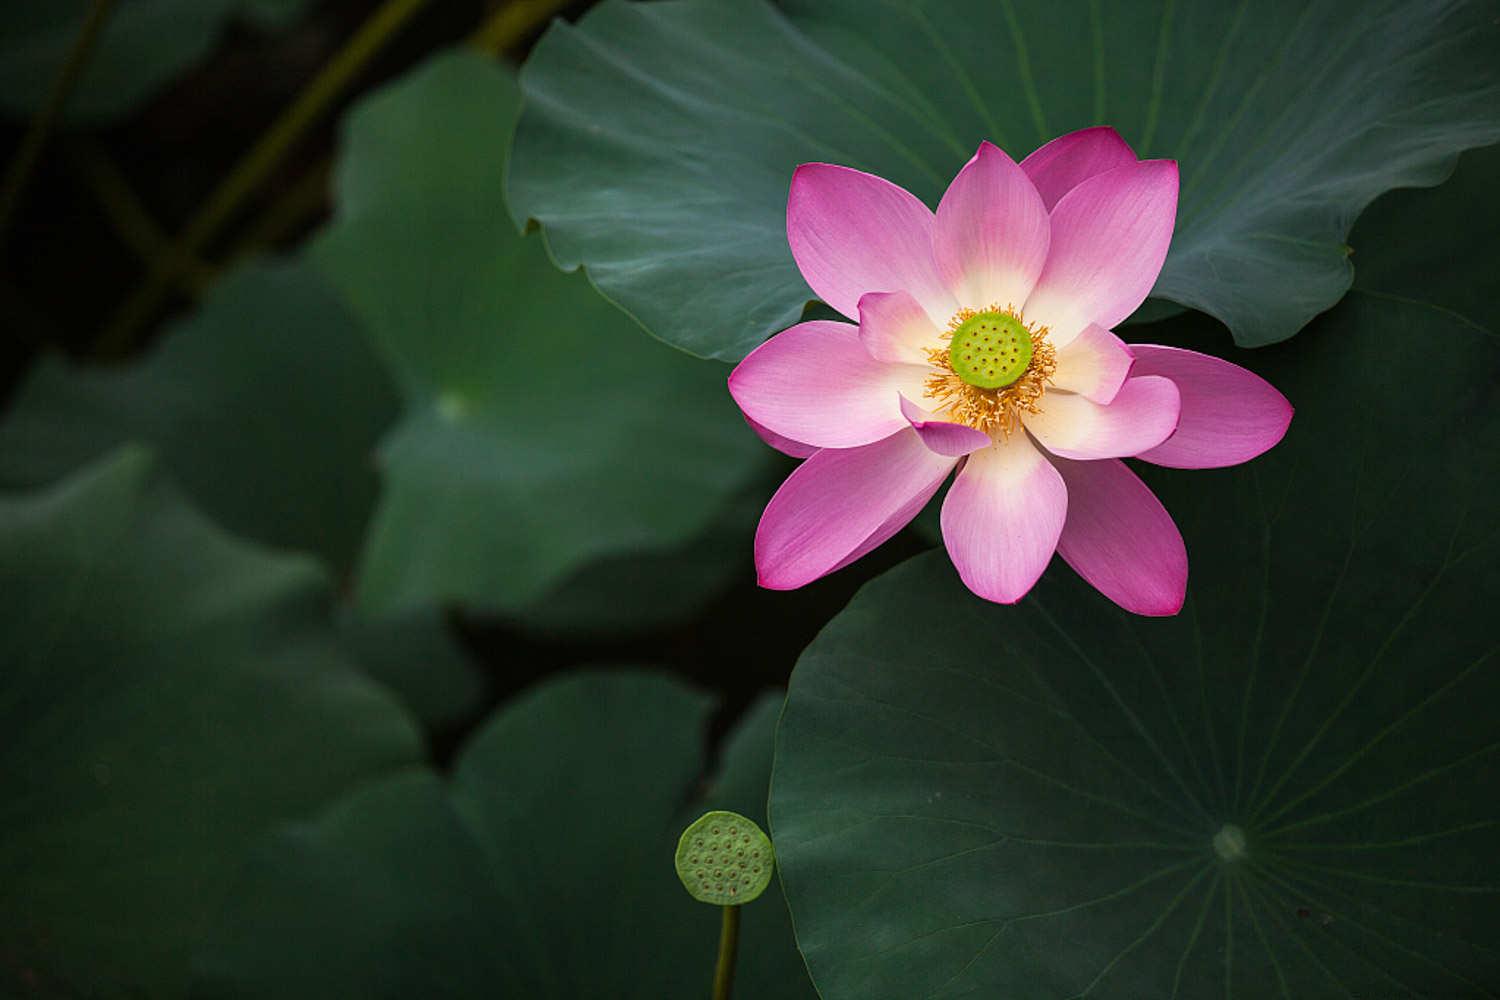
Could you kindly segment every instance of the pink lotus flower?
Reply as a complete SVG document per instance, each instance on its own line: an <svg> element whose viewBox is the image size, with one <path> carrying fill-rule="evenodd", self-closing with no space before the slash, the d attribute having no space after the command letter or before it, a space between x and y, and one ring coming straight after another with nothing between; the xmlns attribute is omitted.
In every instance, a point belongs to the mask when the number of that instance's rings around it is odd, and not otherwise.
<svg viewBox="0 0 1500 1000"><path fill-rule="evenodd" d="M760 584L773 589L797 588L851 563L900 531L958 469L940 515L945 546L967 587L985 599L1011 604L1029 592L1055 552L1108 598L1134 613L1174 615L1184 601L1188 564L1181 535L1161 503L1120 459L1129 456L1176 469L1222 467L1250 460L1281 440L1293 412L1287 400L1260 377L1222 360L1179 348L1125 344L1110 331L1144 302L1165 260L1175 220L1179 175L1174 161L1140 161L1112 128L1092 128L1059 137L1017 164L987 141L955 177L934 213L906 190L859 170L819 163L801 165L792 178L787 213L788 239L802 276L823 301L859 325L828 321L803 322L775 336L745 358L730 376L729 390L747 418L772 446L806 460L783 484L765 509L754 544Z"/></svg>

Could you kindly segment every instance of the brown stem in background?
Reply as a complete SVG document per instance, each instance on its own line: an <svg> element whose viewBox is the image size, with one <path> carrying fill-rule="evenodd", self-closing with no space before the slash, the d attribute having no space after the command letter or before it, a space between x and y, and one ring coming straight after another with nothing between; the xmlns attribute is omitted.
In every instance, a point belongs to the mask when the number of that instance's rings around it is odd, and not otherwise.
<svg viewBox="0 0 1500 1000"><path fill-rule="evenodd" d="M176 239L176 252L158 259L143 285L118 309L96 342L96 352L104 356L117 356L127 350L139 331L169 299L182 275L182 261L197 258L248 197L280 163L283 157L353 83L357 75L428 0L387 0L361 26L353 37L339 50L219 184Z"/></svg>
<svg viewBox="0 0 1500 1000"><path fill-rule="evenodd" d="M0 240L4 237L13 216L20 203L37 162L88 60L113 6L113 0L95 0L66 61L58 73L45 104L33 122L6 173L0 192Z"/></svg>

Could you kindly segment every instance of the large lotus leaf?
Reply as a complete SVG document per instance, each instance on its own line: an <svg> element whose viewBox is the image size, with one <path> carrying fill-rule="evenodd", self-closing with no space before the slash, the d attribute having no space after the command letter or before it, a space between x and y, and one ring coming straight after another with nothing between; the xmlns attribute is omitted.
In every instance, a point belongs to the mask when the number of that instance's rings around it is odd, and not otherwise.
<svg viewBox="0 0 1500 1000"><path fill-rule="evenodd" d="M309 813L347 788L418 760L421 746L409 718L342 654L330 625L327 583L309 560L266 553L232 540L182 503L156 476L143 452L126 449L43 492L0 500L0 646L3 807L0 840L0 994L27 996L177 996L185 990L189 955L249 843L272 826Z"/></svg>
<svg viewBox="0 0 1500 1000"><path fill-rule="evenodd" d="M461 755L451 780L418 770L348 795L316 820L273 835L256 851L210 944L196 961L197 997L499 997L670 1000L708 995L720 912L691 899L677 879L671 860L679 831L707 808L730 808L762 822L778 698L763 698L729 736L716 777L701 787L703 733L711 707L707 698L661 676L624 671L580 674L547 683L498 712ZM780 893L775 887L744 909L739 988L746 997L812 997Z"/></svg>
<svg viewBox="0 0 1500 1000"><path fill-rule="evenodd" d="M1145 156L1177 158L1184 178L1177 234L1154 295L1218 316L1245 346L1287 338L1342 295L1352 280L1344 240L1359 209L1388 187L1437 183L1460 150L1500 139L1500 23L1493 0L1320 0L1099 2L1095 0L789 0L702 0L642 5L608 0L573 26L557 23L535 49L521 77L527 100L509 184L516 215L541 221L562 264L585 265L600 289L665 341L699 355L733 360L796 318L811 294L795 269L784 235L785 198L792 171L802 161L829 161L866 169L901 183L932 205L982 139L994 140L1018 158L1057 134L1087 125L1112 124Z"/></svg>
<svg viewBox="0 0 1500 1000"><path fill-rule="evenodd" d="M298 262L246 267L215 287L195 314L171 330L145 359L120 368L75 366L55 357L40 361L21 386L0 429L0 482L17 486L49 483L129 440L148 442L195 502L224 526L264 544L316 552L339 570L351 565L376 497L375 445L397 414L397 397L349 310L315 270Z"/></svg>
<svg viewBox="0 0 1500 1000"><path fill-rule="evenodd" d="M1058 564L1017 607L990 606L966 592L941 550L919 557L871 583L808 649L795 670L780 732L770 808L800 945L825 1000L964 996L1048 1000L1082 997L1476 997L1500 994L1500 884L1493 873L1500 832L1494 705L1500 702L1500 649L1483 611L1500 588L1497 380L1500 354L1493 339L1439 309L1356 293L1295 343L1249 356L1299 407L1285 442L1246 467L1216 472L1161 471L1150 478L1180 522L1192 561L1188 603L1178 617L1157 621L1123 614Z"/></svg>
<svg viewBox="0 0 1500 1000"><path fill-rule="evenodd" d="M1451 178L1436 188L1396 191L1383 196L1362 215L1350 239L1358 267L1356 287L1378 293L1429 303L1453 311L1500 337L1500 296L1496 295L1495 273L1500 257L1500 190L1494 180L1500 176L1500 145L1465 153Z"/></svg>
<svg viewBox="0 0 1500 1000"><path fill-rule="evenodd" d="M381 448L385 488L361 567L358 598L368 607L381 609L450 599L504 612L526 608L591 561L640 550L671 551L700 535L765 461L763 446L746 430L723 386L726 372L639 337L629 320L592 291L583 276L563 274L552 265L539 238L518 236L508 222L501 180L520 93L504 70L476 54L438 57L400 83L364 101L348 120L339 179L339 215L315 253L361 314L405 393L406 416Z"/></svg>
<svg viewBox="0 0 1500 1000"><path fill-rule="evenodd" d="M69 118L99 122L126 114L171 80L203 57L228 19L238 14L267 25L288 22L305 4L305 0L121 0L114 4L67 106ZM0 109L18 116L29 116L41 108L81 32L93 0L24 0L0 5Z"/></svg>

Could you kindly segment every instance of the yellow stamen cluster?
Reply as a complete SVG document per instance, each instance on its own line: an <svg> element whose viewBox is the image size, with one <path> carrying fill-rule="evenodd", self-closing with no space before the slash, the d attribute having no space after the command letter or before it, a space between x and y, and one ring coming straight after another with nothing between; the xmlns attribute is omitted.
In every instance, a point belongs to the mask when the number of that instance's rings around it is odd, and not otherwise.
<svg viewBox="0 0 1500 1000"><path fill-rule="evenodd" d="M997 389L986 389L968 383L954 371L947 346L927 349L928 358L934 369L925 383L925 396L936 404L933 408L941 412L943 419L973 427L992 436L1007 437L1020 426L1020 412L1040 413L1039 403L1056 369L1055 349L1046 339L1048 332L1046 327L1025 323L1013 306L992 305L983 310L961 309L951 320L943 338L948 341L962 324L980 313L1006 313L1025 325L1032 342L1032 358L1026 370L1016 381Z"/></svg>

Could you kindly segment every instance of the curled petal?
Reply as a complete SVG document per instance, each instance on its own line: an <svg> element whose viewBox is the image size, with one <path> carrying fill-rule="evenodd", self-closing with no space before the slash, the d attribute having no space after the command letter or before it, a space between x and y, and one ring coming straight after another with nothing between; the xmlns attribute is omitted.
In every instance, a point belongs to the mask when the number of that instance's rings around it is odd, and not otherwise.
<svg viewBox="0 0 1500 1000"><path fill-rule="evenodd" d="M1293 407L1278 390L1252 372L1216 357L1177 348L1149 345L1132 345L1137 358L1133 373L1166 376L1176 384L1181 396L1181 413L1175 433L1160 445L1137 456L1155 464L1179 468L1214 468L1239 464L1262 454L1281 440L1293 416Z"/></svg>
<svg viewBox="0 0 1500 1000"><path fill-rule="evenodd" d="M1021 433L968 456L945 499L941 514L941 525L946 548L966 586L981 598L1001 603L1015 603L1029 591L1050 561L1064 524L1068 503L1067 488L1054 466Z"/></svg>
<svg viewBox="0 0 1500 1000"><path fill-rule="evenodd" d="M822 449L797 468L774 495L761 518L755 540L755 557L760 586L783 591L802 586L842 566L897 531L921 510L957 462L930 450L909 426L879 442L855 449Z"/></svg>
<svg viewBox="0 0 1500 1000"><path fill-rule="evenodd" d="M945 322L956 308L937 271L932 252L933 213L915 196L880 177L841 166L813 163L798 167L791 182L787 211L787 234L792 254L806 282L823 301L850 319L857 319L859 297L871 291L909 291L924 307L935 322Z"/></svg>
<svg viewBox="0 0 1500 1000"><path fill-rule="evenodd" d="M1055 463L1067 487L1069 502L1066 522L1059 541L1058 552L1075 571L1109 599L1130 612L1151 616L1175 615L1181 608L1185 597L1188 567L1185 545L1172 518L1148 487L1120 460L1077 462L1058 458Z"/></svg>
<svg viewBox="0 0 1500 1000"><path fill-rule="evenodd" d="M1080 394L1097 403L1106 404L1112 401L1132 369L1132 349L1110 331L1091 323L1079 336L1056 353L1056 369L1051 379L1056 387Z"/></svg>
<svg viewBox="0 0 1500 1000"><path fill-rule="evenodd" d="M1094 175L1119 167L1133 165L1137 159L1132 149L1112 127L1100 126L1076 131L1056 138L1034 151L1020 165L1038 191L1048 211L1070 190Z"/></svg>
<svg viewBox="0 0 1500 1000"><path fill-rule="evenodd" d="M927 364L926 350L940 343L941 333L921 305L907 291L866 293L859 300L858 307L860 338L867 352L877 360L896 363Z"/></svg>
<svg viewBox="0 0 1500 1000"><path fill-rule="evenodd" d="M1109 405L1099 405L1080 395L1057 392L1047 393L1041 400L1039 413L1022 413L1022 420L1026 427L1049 452L1066 458L1089 460L1135 456L1164 442L1176 428L1180 404L1177 388L1169 378L1151 377L1129 377Z"/></svg>
<svg viewBox="0 0 1500 1000"><path fill-rule="evenodd" d="M991 304L1020 306L1026 300L1041 273L1047 257L1050 232L1047 209L1029 178L1004 152L989 142L982 142L975 156L963 167L945 192L937 209L933 245L938 271L960 306L979 309Z"/></svg>
<svg viewBox="0 0 1500 1000"><path fill-rule="evenodd" d="M992 444L990 435L963 424L942 421L903 395L900 399L900 410L928 448L939 454L956 458Z"/></svg>
<svg viewBox="0 0 1500 1000"><path fill-rule="evenodd" d="M1173 232L1178 192L1178 170L1174 161L1154 160L1112 169L1083 180L1058 201L1051 214L1051 242L1046 266L1024 309L1027 320L1041 323L1050 328L1052 343L1060 349L1092 322L1109 329L1123 321L1145 300L1161 270Z"/></svg>
<svg viewBox="0 0 1500 1000"><path fill-rule="evenodd" d="M746 357L729 376L729 391L747 418L776 435L819 448L847 448L876 442L908 426L898 407L900 393L922 392L926 369L911 365L894 365L872 359L861 344L857 327L837 321L808 321L777 334Z"/></svg>

